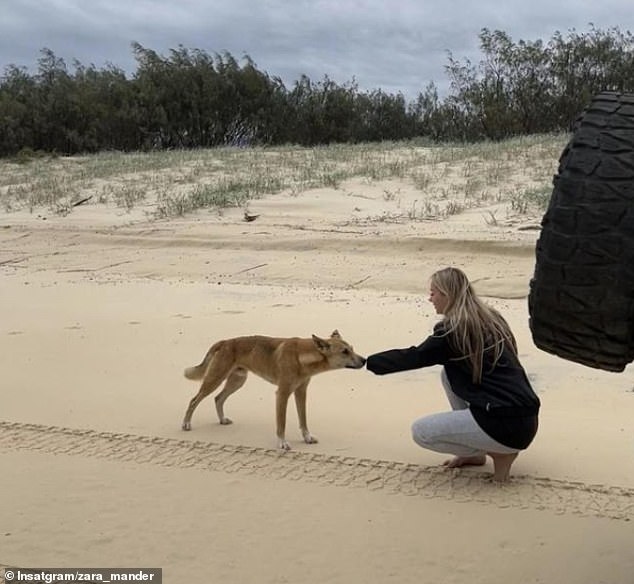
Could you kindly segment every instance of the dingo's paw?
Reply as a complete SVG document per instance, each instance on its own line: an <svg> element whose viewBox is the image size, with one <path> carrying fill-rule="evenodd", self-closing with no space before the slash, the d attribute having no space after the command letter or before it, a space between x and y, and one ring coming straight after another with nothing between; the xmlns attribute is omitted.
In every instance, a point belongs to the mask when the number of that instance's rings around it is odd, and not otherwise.
<svg viewBox="0 0 634 584"><path fill-rule="evenodd" d="M314 444L318 443L318 439L314 436L310 434L311 433L307 431L303 433L303 438L305 443L310 444Z"/></svg>
<svg viewBox="0 0 634 584"><path fill-rule="evenodd" d="M284 451L290 451L291 447L289 443L284 439L278 439L278 448Z"/></svg>

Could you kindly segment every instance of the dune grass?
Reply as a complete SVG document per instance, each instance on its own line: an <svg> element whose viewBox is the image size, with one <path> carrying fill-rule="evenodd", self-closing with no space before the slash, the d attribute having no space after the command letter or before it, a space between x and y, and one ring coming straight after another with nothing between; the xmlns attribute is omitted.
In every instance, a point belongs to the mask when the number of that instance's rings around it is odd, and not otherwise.
<svg viewBox="0 0 634 584"><path fill-rule="evenodd" d="M186 215L202 208L217 209L246 206L250 200L285 191L295 196L315 188L340 188L346 180L360 177L369 182L400 179L420 192L422 204L408 211L409 219L460 213L463 209L481 206L493 202L505 202L514 213L523 213L544 207L549 199L554 169L568 136L559 134L522 137L495 143L426 145L415 141L329 146L313 148L287 147L241 149L226 148L138 153L107 152L94 155L70 157L35 157L27 159L0 161L0 208L6 212L27 209L31 212L45 210L61 214L71 213L78 202L90 198L90 204L114 205L126 211L142 206L148 217L161 218ZM395 195L386 189L385 200Z"/></svg>

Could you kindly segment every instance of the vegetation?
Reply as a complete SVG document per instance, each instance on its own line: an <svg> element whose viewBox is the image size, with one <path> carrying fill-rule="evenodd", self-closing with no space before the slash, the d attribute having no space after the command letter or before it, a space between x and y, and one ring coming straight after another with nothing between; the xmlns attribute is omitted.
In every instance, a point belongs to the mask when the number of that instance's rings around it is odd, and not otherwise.
<svg viewBox="0 0 634 584"><path fill-rule="evenodd" d="M440 99L436 85L430 84L409 104L401 94L388 94L380 90L360 91L355 81L338 84L326 77L316 83L304 75L288 89L280 79L258 69L248 56L240 63L229 53L211 55L202 50L180 46L163 56L134 42L133 49L138 68L131 78L114 65L99 69L76 62L71 69L51 51L43 48L35 74L10 64L0 79L0 156L19 156L28 160L36 152L66 154L91 153L107 150L128 151L225 146L267 146L287 144L310 146L336 143L356 143L391 140L427 139L433 142L495 140L521 135L567 131L593 94L601 90L634 91L634 37L615 28L603 31L592 27L586 33L555 34L550 41L513 41L505 32L483 29L479 37L482 59L477 66L450 56L446 71L451 85L448 95Z"/></svg>
<svg viewBox="0 0 634 584"><path fill-rule="evenodd" d="M358 196L359 188L374 187L386 203L382 215L357 217L359 221L397 222L404 219L419 220L442 219L469 209L494 207L508 216L542 213L549 196L558 156L568 138L564 133L513 138L503 141L430 145L412 141L330 145L312 148L283 146L240 148L180 149L141 153L106 152L89 155L66 157L42 156L0 160L0 208L5 212L47 210L64 216L81 204L105 205L124 213L135 211L150 218L163 218L183 215L204 207L219 213L226 207L248 208L249 202L269 194L281 192L294 197L312 189L325 187L339 190L342 196ZM487 210L485 220L492 224L505 219Z"/></svg>

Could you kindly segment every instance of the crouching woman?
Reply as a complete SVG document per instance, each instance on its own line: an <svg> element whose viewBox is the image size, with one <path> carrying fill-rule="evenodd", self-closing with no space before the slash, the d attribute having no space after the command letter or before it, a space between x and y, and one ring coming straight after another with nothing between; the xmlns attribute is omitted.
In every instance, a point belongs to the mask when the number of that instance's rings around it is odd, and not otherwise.
<svg viewBox="0 0 634 584"><path fill-rule="evenodd" d="M463 271L450 267L435 272L431 278L429 299L443 319L435 325L432 335L417 346L383 351L368 357L366 366L371 372L380 375L415 369L438 364L442 365L441 380L452 410L423 417L412 423L413 440L423 448L455 455L444 464L450 468L485 464L487 454L494 462L494 481L503 482L508 480L511 466L520 452L530 445L537 432L540 403L518 358L516 341L505 319L494 309L488 306L478 297Z"/></svg>

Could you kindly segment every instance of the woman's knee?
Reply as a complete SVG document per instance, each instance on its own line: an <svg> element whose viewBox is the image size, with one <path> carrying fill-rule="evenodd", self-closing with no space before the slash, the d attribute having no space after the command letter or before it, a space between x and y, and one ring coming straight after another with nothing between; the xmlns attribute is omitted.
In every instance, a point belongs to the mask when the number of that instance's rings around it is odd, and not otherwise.
<svg viewBox="0 0 634 584"><path fill-rule="evenodd" d="M429 415L414 421L411 426L412 438L417 445L429 450L463 456L467 456L483 453L482 449L473 442L468 410L463 410Z"/></svg>
<svg viewBox="0 0 634 584"><path fill-rule="evenodd" d="M434 443L433 434L428 430L430 430L425 418L421 418L413 422L411 426L411 432L413 440L421 447L427 448Z"/></svg>
<svg viewBox="0 0 634 584"><path fill-rule="evenodd" d="M411 431L414 441L421 446L433 449L435 445L446 442L449 436L453 436L460 430L462 424L461 419L464 414L455 412L443 412L428 415L417 419L411 424Z"/></svg>

